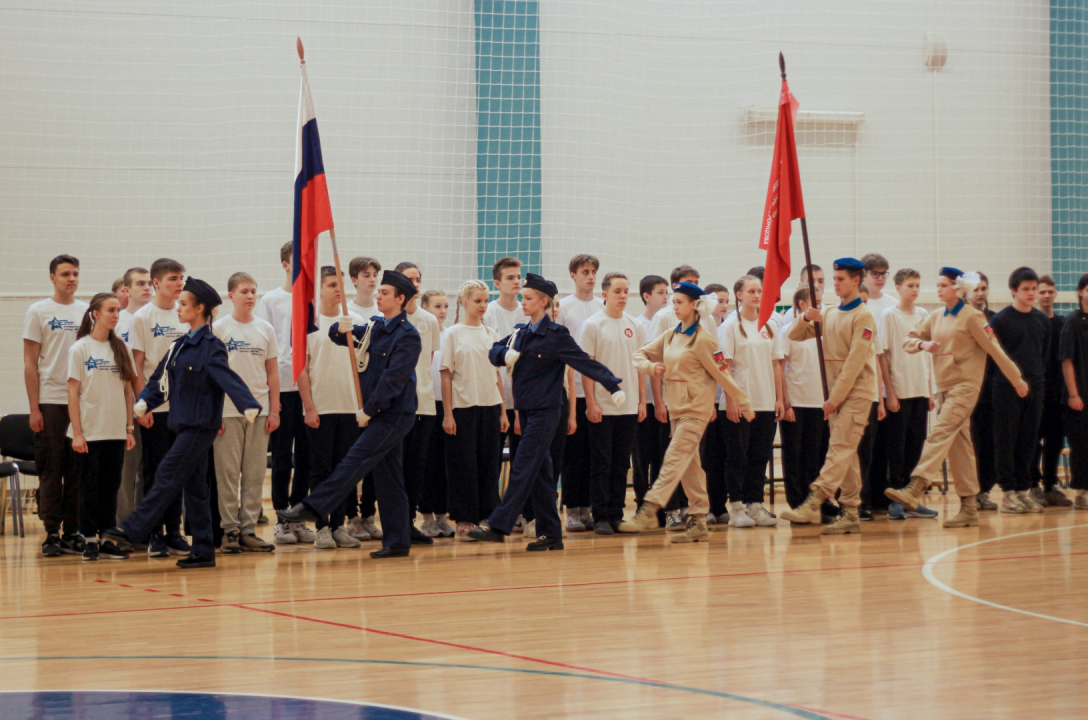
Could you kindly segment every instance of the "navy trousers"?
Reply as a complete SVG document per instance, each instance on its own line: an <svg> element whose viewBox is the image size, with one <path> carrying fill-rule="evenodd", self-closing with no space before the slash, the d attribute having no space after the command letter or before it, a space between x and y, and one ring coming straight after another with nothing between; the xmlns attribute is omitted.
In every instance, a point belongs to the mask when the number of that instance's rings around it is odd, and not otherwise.
<svg viewBox="0 0 1088 720"><path fill-rule="evenodd" d="M561 538L561 526L557 506L557 483L552 464L551 447L560 418L561 408L554 407L530 410L519 410L522 432L517 453L512 466L507 490L499 506L489 515L489 527L505 535L509 535L528 498L532 497L538 537Z"/></svg>
<svg viewBox="0 0 1088 720"><path fill-rule="evenodd" d="M342 505L345 496L365 475L373 473L375 492L383 530L382 547L401 549L410 549L411 543L408 521L408 502L403 473L403 441L416 424L415 413L381 413L370 420L369 424L329 477L312 491L304 503L319 515L329 514Z"/></svg>
<svg viewBox="0 0 1088 720"><path fill-rule="evenodd" d="M157 467L155 481L141 502L121 526L132 540L145 543L153 530L160 531L164 515L184 494L185 514L192 532L193 544L192 556L204 559L215 559L215 550L209 487L207 479L209 455L218 430L198 429L184 429L176 434L176 438Z"/></svg>

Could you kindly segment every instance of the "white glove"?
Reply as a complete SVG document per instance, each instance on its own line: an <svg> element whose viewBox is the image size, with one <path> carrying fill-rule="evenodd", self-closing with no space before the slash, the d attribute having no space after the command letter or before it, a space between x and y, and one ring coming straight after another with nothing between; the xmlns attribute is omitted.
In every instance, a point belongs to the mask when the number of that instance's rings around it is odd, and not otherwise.
<svg viewBox="0 0 1088 720"><path fill-rule="evenodd" d="M254 423L260 412L260 408L249 408L244 411L244 415L248 423L250 424Z"/></svg>
<svg viewBox="0 0 1088 720"><path fill-rule="evenodd" d="M620 408L624 405L626 396L623 390L619 390L611 394L612 401L616 408Z"/></svg>
<svg viewBox="0 0 1088 720"><path fill-rule="evenodd" d="M516 350L512 349L508 349L505 356L505 364L508 369L512 369L520 356L520 352Z"/></svg>
<svg viewBox="0 0 1088 720"><path fill-rule="evenodd" d="M341 316L338 322L337 331L341 334L350 334L353 330L353 320L348 316Z"/></svg>
<svg viewBox="0 0 1088 720"><path fill-rule="evenodd" d="M363 409L359 409L356 413L356 417L357 423L359 427L363 428L367 427L371 417L365 413Z"/></svg>
<svg viewBox="0 0 1088 720"><path fill-rule="evenodd" d="M142 417L148 412L148 408L146 400L141 399L134 405L134 412L137 417Z"/></svg>

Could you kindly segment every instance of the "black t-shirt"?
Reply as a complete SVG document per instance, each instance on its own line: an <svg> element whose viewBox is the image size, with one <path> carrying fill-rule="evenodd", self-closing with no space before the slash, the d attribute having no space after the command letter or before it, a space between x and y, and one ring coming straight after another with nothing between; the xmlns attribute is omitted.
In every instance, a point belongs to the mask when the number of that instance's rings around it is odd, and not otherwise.
<svg viewBox="0 0 1088 720"><path fill-rule="evenodd" d="M1051 401L1060 402L1064 380L1062 370L1060 351L1060 338L1067 319L1063 316L1056 314L1048 319L1050 332L1049 337L1049 350L1046 369L1046 397Z"/></svg>
<svg viewBox="0 0 1088 720"><path fill-rule="evenodd" d="M1024 381L1032 383L1045 381L1050 338L1049 319L1045 314L1034 308L1026 313L1020 312L1012 306L1008 306L996 314L989 323L1006 353L1020 369ZM993 382L1008 385L1010 381L1001 373L996 373Z"/></svg>
<svg viewBox="0 0 1088 720"><path fill-rule="evenodd" d="M992 396L991 392L992 384L992 380L996 366L992 358L987 355L985 367L984 378L979 397L978 404L990 404ZM987 307L982 311L986 317L988 323L994 317L995 313Z"/></svg>
<svg viewBox="0 0 1088 720"><path fill-rule="evenodd" d="M1079 309L1067 316L1061 334L1059 356L1062 361L1071 359L1073 366L1078 392L1082 396L1088 389L1088 315ZM1067 404L1069 397L1069 393L1063 381L1062 402Z"/></svg>

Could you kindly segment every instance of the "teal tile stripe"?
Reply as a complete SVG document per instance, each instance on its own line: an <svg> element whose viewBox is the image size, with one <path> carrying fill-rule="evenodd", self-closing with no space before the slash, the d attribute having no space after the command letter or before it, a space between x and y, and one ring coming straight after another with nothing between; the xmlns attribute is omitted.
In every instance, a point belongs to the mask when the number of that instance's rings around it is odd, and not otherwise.
<svg viewBox="0 0 1088 720"><path fill-rule="evenodd" d="M1051 161L1052 181L1052 255L1054 275L1059 290L1074 290L1080 276L1088 270L1088 103L1086 99L1088 84L1088 45L1085 41L1088 28L1088 0L1050 0Z"/></svg>
<svg viewBox="0 0 1088 720"><path fill-rule="evenodd" d="M478 144L477 150L478 234L478 277L491 283L491 266L498 258L509 255L523 260L523 272L541 272L541 192L539 7L537 1L515 0L475 0Z"/></svg>

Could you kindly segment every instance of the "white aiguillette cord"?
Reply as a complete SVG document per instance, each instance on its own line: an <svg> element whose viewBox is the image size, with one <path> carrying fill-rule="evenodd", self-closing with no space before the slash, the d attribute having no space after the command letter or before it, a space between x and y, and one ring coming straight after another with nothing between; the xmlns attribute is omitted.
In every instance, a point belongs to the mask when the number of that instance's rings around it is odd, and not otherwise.
<svg viewBox="0 0 1088 720"><path fill-rule="evenodd" d="M167 355L167 360L163 367L163 371L159 381L159 389L163 396L163 403L167 402L169 398L169 376L168 369L173 358L179 348L179 345L185 336L180 337L172 343Z"/></svg>
<svg viewBox="0 0 1088 720"><path fill-rule="evenodd" d="M520 333L521 328L514 328L509 339L508 340L506 346L508 350L515 350L514 346L519 333ZM517 359L515 359L514 364L515 365L508 368L509 375L512 377L514 369L517 363Z"/></svg>
<svg viewBox="0 0 1088 720"><path fill-rule="evenodd" d="M367 369L369 362L369 347L372 329L374 325L374 320L372 319L367 324L362 338L356 348L356 355L358 372L363 372Z"/></svg>

